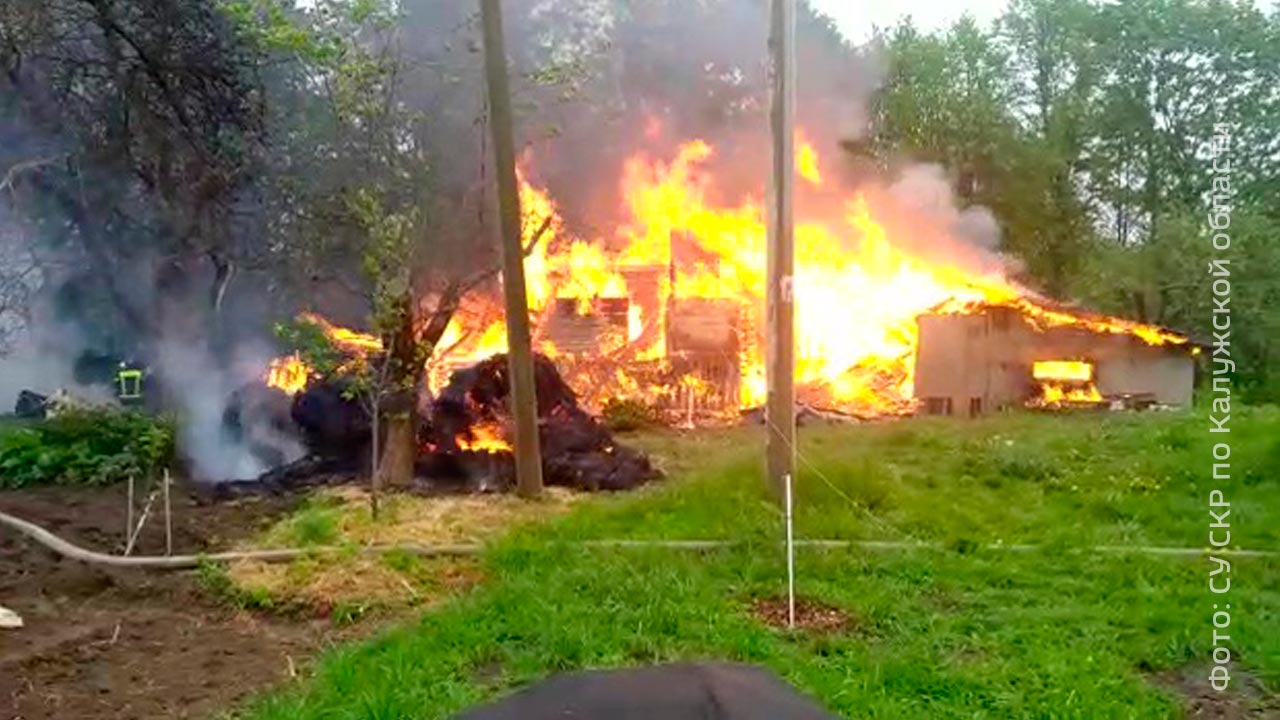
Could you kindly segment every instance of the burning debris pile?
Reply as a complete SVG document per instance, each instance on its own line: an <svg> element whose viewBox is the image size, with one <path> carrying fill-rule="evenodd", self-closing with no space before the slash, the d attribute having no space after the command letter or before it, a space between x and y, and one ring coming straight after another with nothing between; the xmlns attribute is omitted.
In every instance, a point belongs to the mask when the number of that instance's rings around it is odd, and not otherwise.
<svg viewBox="0 0 1280 720"><path fill-rule="evenodd" d="M456 371L422 416L418 429L418 455L414 474L420 489L431 491L482 491L511 489L515 481L507 360L505 355L497 355ZM248 485L225 484L219 491L230 495L258 489L277 492L368 472L372 428L368 411L351 397L343 377L321 378L273 363L267 381L288 381L287 387L260 384L242 389L225 424L237 428L247 416L254 418L253 425L261 425L264 414L278 422L282 403L308 450L303 458L277 466ZM591 491L629 490L661 476L644 454L616 442L609 431L578 404L577 397L548 358L537 355L535 369L539 430L545 484Z"/></svg>
<svg viewBox="0 0 1280 720"><path fill-rule="evenodd" d="M576 395L560 375L552 361L541 355L535 357L535 380L544 483L586 490L626 490L659 477L646 456L617 442L597 420L579 406ZM508 404L510 393L506 355L496 355L469 368L456 372L433 404L424 455L426 477L443 477L442 469L459 462L464 465L489 464L492 473L489 481L503 488L514 484L514 464L507 439L510 435L511 416ZM490 462L495 455L501 462L494 464Z"/></svg>

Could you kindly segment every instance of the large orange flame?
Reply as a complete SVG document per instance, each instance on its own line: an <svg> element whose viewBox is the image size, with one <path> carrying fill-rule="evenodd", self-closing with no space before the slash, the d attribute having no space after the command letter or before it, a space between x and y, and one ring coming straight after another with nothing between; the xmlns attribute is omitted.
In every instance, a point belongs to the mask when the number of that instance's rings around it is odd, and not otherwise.
<svg viewBox="0 0 1280 720"><path fill-rule="evenodd" d="M714 382L675 367L690 358L678 348L671 330L686 303L703 303L706 318L722 314L734 329L730 363L737 366L730 408L759 406L765 395L764 341L766 278L766 226L763 205L755 197L728 204L717 201L715 182L707 168L715 152L708 142L694 139L679 146L668 161L637 155L627 160L621 172L622 212L615 229L604 237L579 237L566 226L549 194L529 181L528 167L519 174L525 245L534 247L525 260L528 304L534 321L534 346L555 360L588 406L597 408L615 396L692 408L694 396L714 393ZM911 234L935 232L895 217L873 195L840 195L823 178L816 148L801 133L797 137L797 172L823 202L807 204L796 226L796 261L793 285L797 310L796 378L802 400L863 415L899 414L912 410L917 317L925 311L969 313L993 306L1014 307L1038 329L1072 326L1098 332L1133 336L1155 345L1187 343L1186 338L1149 325L1068 310L1042 301L999 275L973 269L961 253L931 252L928 259L906 250ZM506 332L497 298L475 298L449 325L428 367L432 386L440 387L451 369L506 350ZM378 339L345 330L312 316L333 339L355 353L380 350ZM566 322L587 337L589 347L560 345ZM1097 391L1046 384L1044 393L1091 398Z"/></svg>
<svg viewBox="0 0 1280 720"><path fill-rule="evenodd" d="M508 451L512 449L510 445L502 436L502 427L492 424L478 424L468 429L466 433L460 435L455 439L460 449L466 451L491 453Z"/></svg>
<svg viewBox="0 0 1280 720"><path fill-rule="evenodd" d="M382 343L377 337L335 325L323 317L313 312L304 312L299 315L299 319L317 325L333 343L349 352L363 353L371 351L378 352L382 350Z"/></svg>
<svg viewBox="0 0 1280 720"><path fill-rule="evenodd" d="M308 368L298 355L294 354L273 359L268 365L265 382L270 387L276 388L289 395L295 395L306 387L310 373Z"/></svg>
<svg viewBox="0 0 1280 720"><path fill-rule="evenodd" d="M1083 361L1053 360L1046 361L1034 361L1033 366L1033 377L1038 380L1051 380L1081 382L1087 382L1093 380L1093 364Z"/></svg>

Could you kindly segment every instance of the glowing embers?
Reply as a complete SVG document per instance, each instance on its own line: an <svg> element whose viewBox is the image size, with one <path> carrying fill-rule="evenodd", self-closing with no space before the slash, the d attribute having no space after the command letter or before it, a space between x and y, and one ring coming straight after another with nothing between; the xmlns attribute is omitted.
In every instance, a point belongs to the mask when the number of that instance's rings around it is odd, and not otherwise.
<svg viewBox="0 0 1280 720"><path fill-rule="evenodd" d="M489 453L509 452L513 449L504 437L504 428L498 423L481 423L473 426L458 435L455 439L458 446L462 451Z"/></svg>

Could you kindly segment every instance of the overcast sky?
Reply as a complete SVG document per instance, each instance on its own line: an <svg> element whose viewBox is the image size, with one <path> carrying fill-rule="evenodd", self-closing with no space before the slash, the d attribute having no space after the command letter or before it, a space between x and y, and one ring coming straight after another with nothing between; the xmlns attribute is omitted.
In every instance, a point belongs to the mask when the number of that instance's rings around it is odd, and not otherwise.
<svg viewBox="0 0 1280 720"><path fill-rule="evenodd" d="M981 23L986 24L995 19L1007 5L1007 0L951 0L947 2L936 0L894 0L890 2L868 2L864 0L809 0L813 6L834 19L842 32L853 42L860 42L870 37L873 27L889 27L896 24L898 20L908 15L914 19L916 26L923 30L933 30L948 26L966 11Z"/></svg>

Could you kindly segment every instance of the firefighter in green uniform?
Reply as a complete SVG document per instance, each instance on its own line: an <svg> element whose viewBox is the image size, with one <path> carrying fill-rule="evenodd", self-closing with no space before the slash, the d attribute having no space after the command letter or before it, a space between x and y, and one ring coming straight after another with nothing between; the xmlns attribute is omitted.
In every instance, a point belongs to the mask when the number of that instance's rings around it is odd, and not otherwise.
<svg viewBox="0 0 1280 720"><path fill-rule="evenodd" d="M137 406L142 404L143 398L143 383L144 373L141 368L131 363L121 362L116 377L116 384L117 398L123 406Z"/></svg>

